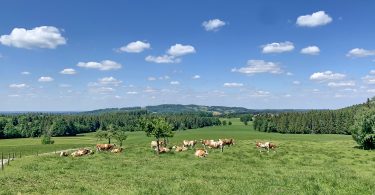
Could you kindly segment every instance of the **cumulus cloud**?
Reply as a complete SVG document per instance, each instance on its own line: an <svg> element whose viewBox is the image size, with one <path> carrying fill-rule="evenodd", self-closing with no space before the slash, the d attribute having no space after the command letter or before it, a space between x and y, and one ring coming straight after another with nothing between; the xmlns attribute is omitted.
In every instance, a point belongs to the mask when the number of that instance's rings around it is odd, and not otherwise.
<svg viewBox="0 0 375 195"><path fill-rule="evenodd" d="M314 27L328 24L333 21L332 20L332 19L327 13L326 15L325 11L319 11L309 15L298 16L296 23L298 26L309 27Z"/></svg>
<svg viewBox="0 0 375 195"><path fill-rule="evenodd" d="M91 88L90 91L96 93L103 94L107 94L112 93L116 91L114 88L110 87L100 87L96 88Z"/></svg>
<svg viewBox="0 0 375 195"><path fill-rule="evenodd" d="M178 81L171 81L170 84L173 85L179 85L181 83Z"/></svg>
<svg viewBox="0 0 375 195"><path fill-rule="evenodd" d="M345 56L350 57L361 57L374 56L375 54L375 50L368 50L361 48L355 48L351 50L347 53L347 55Z"/></svg>
<svg viewBox="0 0 375 195"><path fill-rule="evenodd" d="M161 63L177 63L181 62L181 59L180 58L176 58L175 56L166 55L160 56L150 56L152 55L148 56L144 59L148 62Z"/></svg>
<svg viewBox="0 0 375 195"><path fill-rule="evenodd" d="M313 55L317 55L321 52L320 51L319 47L315 46L309 46L305 48L303 48L300 52L303 54Z"/></svg>
<svg viewBox="0 0 375 195"><path fill-rule="evenodd" d="M54 79L51 77L47 76L43 76L39 78L38 81L41 82L52 82Z"/></svg>
<svg viewBox="0 0 375 195"><path fill-rule="evenodd" d="M271 93L267 91L257 90L259 91L255 91L251 94L249 95L252 97L266 97L271 95Z"/></svg>
<svg viewBox="0 0 375 195"><path fill-rule="evenodd" d="M30 75L32 73L25 71L20 73L22 74L20 75Z"/></svg>
<svg viewBox="0 0 375 195"><path fill-rule="evenodd" d="M110 85L117 86L121 84L122 82L122 81L117 79L113 77L105 77L101 78L98 80L99 84L104 85Z"/></svg>
<svg viewBox="0 0 375 195"><path fill-rule="evenodd" d="M201 78L200 75L195 75L191 78L194 79L200 79Z"/></svg>
<svg viewBox="0 0 375 195"><path fill-rule="evenodd" d="M336 80L340 80L346 77L346 75L344 74L338 73L334 73L331 71L326 71L324 72L318 72L314 73L310 76L310 80L319 81L323 81Z"/></svg>
<svg viewBox="0 0 375 195"><path fill-rule="evenodd" d="M237 72L250 75L260 73L264 73L279 74L283 73L283 71L277 63L264 61L265 60L248 60L247 65L247 66L238 69L233 67L232 72Z"/></svg>
<svg viewBox="0 0 375 195"><path fill-rule="evenodd" d="M226 25L227 24L223 21L219 19L211 19L213 20L204 21L202 24L202 25L205 29L207 31L217 31L222 27Z"/></svg>
<svg viewBox="0 0 375 195"><path fill-rule="evenodd" d="M63 74L72 75L77 73L74 69L70 68L65 68L67 69L62 69L64 70L60 71L60 74Z"/></svg>
<svg viewBox="0 0 375 195"><path fill-rule="evenodd" d="M134 53L138 53L142 52L147 49L150 49L151 47L150 43L148 43L140 41L134 41L136 42L132 42L126 45L127 46L122 46L119 50L123 52Z"/></svg>
<svg viewBox="0 0 375 195"><path fill-rule="evenodd" d="M80 62L76 65L79 67L87 68L92 69L96 69L104 71L111 70L119 69L123 66L122 65L114 61L108 60L104 60L100 62Z"/></svg>
<svg viewBox="0 0 375 195"><path fill-rule="evenodd" d="M39 26L41 27L36 27L30 30L22 28L14 28L9 35L4 35L0 36L0 43L4 45L19 48L31 49L36 48L40 48L55 49L57 46L66 44L66 40L61 34L58 28L51 26Z"/></svg>
<svg viewBox="0 0 375 195"><path fill-rule="evenodd" d="M264 45L260 46L263 48L262 51L264 53L281 53L291 51L294 49L294 44L292 42L286 41L287 42L283 42L277 43L277 42Z"/></svg>
<svg viewBox="0 0 375 195"><path fill-rule="evenodd" d="M196 52L194 47L190 45L188 45L176 44L172 46L168 49L167 54L171 55L172 56L181 56L189 54L194 53Z"/></svg>
<svg viewBox="0 0 375 195"><path fill-rule="evenodd" d="M126 93L130 95L135 95L139 93L135 91L130 91Z"/></svg>
<svg viewBox="0 0 375 195"><path fill-rule="evenodd" d="M343 81L339 82L329 82L328 85L330 87L351 87L355 86L355 82L353 81Z"/></svg>
<svg viewBox="0 0 375 195"><path fill-rule="evenodd" d="M294 81L292 82L294 85L298 85L302 83L299 81Z"/></svg>
<svg viewBox="0 0 375 195"><path fill-rule="evenodd" d="M237 83L234 82L230 83L224 83L223 86L226 87L233 88L238 87L242 87L245 85L242 83Z"/></svg>
<svg viewBox="0 0 375 195"><path fill-rule="evenodd" d="M364 77L362 77L363 82L367 84L375 84L375 75L367 75Z"/></svg>
<svg viewBox="0 0 375 195"><path fill-rule="evenodd" d="M23 84L10 84L9 87L10 88L20 89L30 87L26 84L22 83Z"/></svg>

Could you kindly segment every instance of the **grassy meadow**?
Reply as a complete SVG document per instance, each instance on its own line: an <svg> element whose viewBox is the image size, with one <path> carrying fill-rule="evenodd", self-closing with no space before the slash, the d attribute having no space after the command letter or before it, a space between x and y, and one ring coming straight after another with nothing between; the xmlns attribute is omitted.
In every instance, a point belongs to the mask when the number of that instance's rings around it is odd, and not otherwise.
<svg viewBox="0 0 375 195"><path fill-rule="evenodd" d="M56 150L88 146L93 148L95 143L99 143L92 134L73 137L54 138L55 144L51 146L42 145L39 139L18 139L0 140L0 152L22 152L26 156L11 162L11 166L6 166L4 171L0 172L0 194L155 194L375 194L375 153L371 151L366 151L355 148L356 144L349 135L295 135L257 132L252 129L252 125L245 126L236 119L232 119L233 125L182 131L176 132L174 137L170 139L171 145L180 144L185 139L203 139L234 138L237 144L232 147L225 148L223 154L218 150L209 150L208 157L201 159L194 157L194 150L178 153L161 154L158 158L151 149L149 142L154 139L145 136L144 132L129 133L129 137L125 142L125 151L120 154L114 154L103 152L88 156L75 158L69 157L62 158L56 155L42 156L36 156L34 151L49 152ZM277 152L261 153L255 148L255 141L272 141L279 146Z"/></svg>

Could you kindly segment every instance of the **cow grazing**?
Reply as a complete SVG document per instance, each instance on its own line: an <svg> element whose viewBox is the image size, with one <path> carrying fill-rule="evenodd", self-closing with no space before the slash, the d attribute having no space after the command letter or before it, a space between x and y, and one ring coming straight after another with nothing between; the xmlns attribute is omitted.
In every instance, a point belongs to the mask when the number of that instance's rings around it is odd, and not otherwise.
<svg viewBox="0 0 375 195"><path fill-rule="evenodd" d="M151 149L153 149L157 148L157 141L151 141ZM159 147L164 145L164 142L163 141L159 141Z"/></svg>
<svg viewBox="0 0 375 195"><path fill-rule="evenodd" d="M109 151L113 149L116 145L114 144L97 144L96 146L96 150L99 151Z"/></svg>
<svg viewBox="0 0 375 195"><path fill-rule="evenodd" d="M261 142L256 142L256 146L259 150L261 153L263 148L264 149L267 150L268 153L270 150L271 149L275 151L275 150L277 146L274 144L270 142L263 142L265 143Z"/></svg>
<svg viewBox="0 0 375 195"><path fill-rule="evenodd" d="M220 139L218 140L223 142L223 146L230 146L234 145L234 139L231 138L227 139Z"/></svg>
<svg viewBox="0 0 375 195"><path fill-rule="evenodd" d="M69 155L68 152L64 151L63 151L61 152L60 153L60 157L65 157Z"/></svg>
<svg viewBox="0 0 375 195"><path fill-rule="evenodd" d="M196 140L183 140L183 146L188 148L188 147L192 148L195 147L195 146L197 142Z"/></svg>
<svg viewBox="0 0 375 195"><path fill-rule="evenodd" d="M118 148L115 148L110 151L113 153L120 153L124 150L123 149L122 147Z"/></svg>
<svg viewBox="0 0 375 195"><path fill-rule="evenodd" d="M195 157L196 156L200 158L206 157L208 154L207 150L203 149L197 149L195 153Z"/></svg>
<svg viewBox="0 0 375 195"><path fill-rule="evenodd" d="M201 142L205 149L207 146L210 149L221 149L223 153L223 141L221 140L217 141L211 140L202 140Z"/></svg>

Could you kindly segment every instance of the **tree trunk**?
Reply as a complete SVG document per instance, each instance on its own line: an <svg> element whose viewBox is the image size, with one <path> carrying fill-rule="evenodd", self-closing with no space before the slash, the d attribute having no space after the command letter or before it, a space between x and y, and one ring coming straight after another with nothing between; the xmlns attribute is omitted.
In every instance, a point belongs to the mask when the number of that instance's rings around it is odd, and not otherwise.
<svg viewBox="0 0 375 195"><path fill-rule="evenodd" d="M108 144L111 144L111 138L108 138Z"/></svg>
<svg viewBox="0 0 375 195"><path fill-rule="evenodd" d="M160 148L159 139L158 137L157 139L157 155L159 155Z"/></svg>

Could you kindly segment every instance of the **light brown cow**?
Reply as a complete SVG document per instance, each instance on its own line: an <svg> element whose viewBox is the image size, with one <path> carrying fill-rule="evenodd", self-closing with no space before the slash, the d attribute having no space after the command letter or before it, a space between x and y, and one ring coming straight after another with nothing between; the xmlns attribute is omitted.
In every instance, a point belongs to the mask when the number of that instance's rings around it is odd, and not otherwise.
<svg viewBox="0 0 375 195"><path fill-rule="evenodd" d="M122 147L118 148L115 148L110 151L113 153L120 153L124 150L123 149Z"/></svg>
<svg viewBox="0 0 375 195"><path fill-rule="evenodd" d="M223 146L230 146L234 145L234 139L231 138L227 139L220 139L218 140L223 142Z"/></svg>
<svg viewBox="0 0 375 195"><path fill-rule="evenodd" d="M175 149L175 152L180 152L188 150L188 148L184 146L180 147L182 146L173 146L172 149Z"/></svg>
<svg viewBox="0 0 375 195"><path fill-rule="evenodd" d="M64 151L63 151L61 152L60 153L60 157L65 157L69 155L68 152Z"/></svg>
<svg viewBox="0 0 375 195"><path fill-rule="evenodd" d="M157 141L151 141L151 149L153 149L157 148ZM160 140L159 143L159 147L164 145L164 142Z"/></svg>
<svg viewBox="0 0 375 195"><path fill-rule="evenodd" d="M92 154L95 153L91 150L83 148L79 149L71 154L71 156L76 157L85 156L83 155Z"/></svg>
<svg viewBox="0 0 375 195"><path fill-rule="evenodd" d="M166 147L160 146L159 147L159 153L165 153L170 152L170 149ZM157 152L157 148L153 149Z"/></svg>
<svg viewBox="0 0 375 195"><path fill-rule="evenodd" d="M113 149L116 145L114 144L97 144L96 146L96 150L99 151L109 151Z"/></svg>
<svg viewBox="0 0 375 195"><path fill-rule="evenodd" d="M270 150L271 149L276 152L275 150L277 146L274 144L270 142L263 142L265 143L261 142L256 142L256 147L260 150L258 151L262 152L262 149L266 149L268 153Z"/></svg>
<svg viewBox="0 0 375 195"><path fill-rule="evenodd" d="M192 148L196 145L197 141L198 140L183 140L183 145L184 147L188 147Z"/></svg>
<svg viewBox="0 0 375 195"><path fill-rule="evenodd" d="M196 156L200 158L206 157L208 154L207 150L203 149L197 149L195 153L195 157Z"/></svg>

